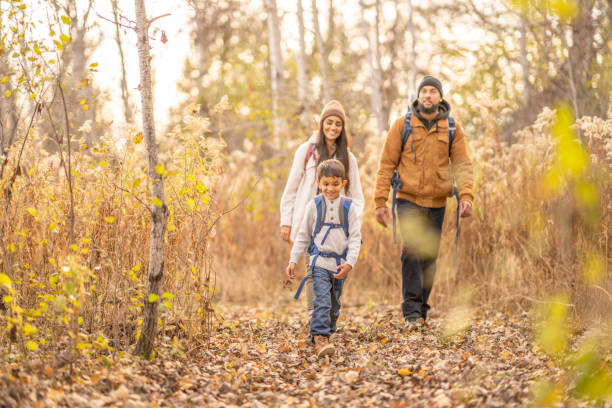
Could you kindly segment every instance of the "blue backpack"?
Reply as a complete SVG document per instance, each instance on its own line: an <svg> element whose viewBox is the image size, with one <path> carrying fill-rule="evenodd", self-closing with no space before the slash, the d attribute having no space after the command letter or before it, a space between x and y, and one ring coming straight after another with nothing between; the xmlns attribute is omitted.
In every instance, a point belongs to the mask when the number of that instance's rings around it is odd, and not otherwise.
<svg viewBox="0 0 612 408"><path fill-rule="evenodd" d="M348 239L349 233L348 216L352 199L347 197L341 197L340 206L342 209L339 214L339 223L336 224L323 222L326 214L326 202L322 195L317 195L314 199L317 212L315 227L311 238L308 253L311 257L310 262L310 269L301 282L294 297L297 300L309 275L311 274L317 259L320 256L332 258L336 259L337 266L340 266L343 258L346 258L348 248L344 250L342 254L338 254L333 252L324 252L320 250L314 242L315 238L324 226L329 227L321 242L321 246L325 242L331 230L335 228L342 228Z"/></svg>
<svg viewBox="0 0 612 408"><path fill-rule="evenodd" d="M396 235L396 220L399 216L397 212L397 192L402 188L402 182L396 168L391 180L391 184L393 191L392 204L393 230L394 242L397 242ZM411 119L411 112L409 109L405 117L402 135L402 147L401 152L403 152L405 146L412 132L412 128L410 123ZM455 120L449 116L448 122L449 149L448 154L450 159L452 145L456 132ZM451 195L456 197L458 207L459 205L459 198L457 189L453 177ZM414 155L414 161L416 164L416 152L411 142L410 148ZM457 208L457 238L459 233L459 212Z"/></svg>

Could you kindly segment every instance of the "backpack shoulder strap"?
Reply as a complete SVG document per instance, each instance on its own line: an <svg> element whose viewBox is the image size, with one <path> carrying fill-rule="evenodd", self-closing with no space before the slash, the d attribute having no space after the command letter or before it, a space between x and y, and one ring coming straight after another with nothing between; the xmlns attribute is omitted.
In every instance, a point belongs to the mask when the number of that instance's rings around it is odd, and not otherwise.
<svg viewBox="0 0 612 408"><path fill-rule="evenodd" d="M454 140L456 132L456 127L455 122L453 118L449 116L448 119L448 123L449 143L449 150L448 154L450 158L451 152L452 144Z"/></svg>
<svg viewBox="0 0 612 408"><path fill-rule="evenodd" d="M412 128L410 123L411 121L411 112L409 109L407 113L405 116L404 123L402 131L402 147L401 151L403 152L406 143L412 131Z"/></svg>
<svg viewBox="0 0 612 408"><path fill-rule="evenodd" d="M308 147L308 148L304 162L304 169L305 169L309 159L311 158L312 156L315 162L315 168L317 165L317 157L315 153L316 152L316 148L314 143L310 143Z"/></svg>
<svg viewBox="0 0 612 408"><path fill-rule="evenodd" d="M347 237L349 236L349 221L348 223L349 216L348 216L351 204L352 204L352 199L347 197L342 197L340 203L341 208L342 206L342 211L340 211L340 224L342 224L344 230Z"/></svg>
<svg viewBox="0 0 612 408"><path fill-rule="evenodd" d="M315 227L313 231L313 238L320 232L324 218L325 212L326 210L325 205L326 207L325 201L321 195L317 195L314 199L317 212Z"/></svg>

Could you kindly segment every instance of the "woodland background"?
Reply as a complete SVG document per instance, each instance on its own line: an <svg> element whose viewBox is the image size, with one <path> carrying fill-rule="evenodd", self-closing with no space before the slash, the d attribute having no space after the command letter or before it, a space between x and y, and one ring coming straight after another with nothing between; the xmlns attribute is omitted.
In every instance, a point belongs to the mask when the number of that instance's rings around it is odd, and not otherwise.
<svg viewBox="0 0 612 408"><path fill-rule="evenodd" d="M151 194L142 131L138 81L130 80L128 56L134 55L134 8L130 1L6 0L0 1L0 129L1 133L0 282L3 293L0 309L2 359L10 361L68 351L69 362L87 354L109 364L139 336L144 304L158 305L160 332L155 354L182 353L214 335L217 306L292 307L301 314L303 306L294 304L282 276L290 248L279 239L279 201L295 150L316 128L318 113L328 99L340 99L346 110L352 149L359 163L366 202L361 257L343 296L347 305L400 304L399 246L393 244L391 232L374 223L372 195L378 159L390 121L403 114L423 74L440 77L454 117L465 125L475 166L475 216L463 222L457 256L454 246L455 204L450 199L432 303L437 312L451 317L461 331L479 307L508 312L540 310L551 339L563 339L567 318L580 327L610 325L612 301L611 245L612 217L612 4L605 0L435 1L420 5L411 0L241 1L188 0L165 3L149 29L153 71L171 63L183 68L174 93L160 95L171 108L154 114L166 120L157 122L158 174L163 178L168 211L162 293L146 292L151 209L159 205ZM190 39L183 60L163 60L155 52L174 46L170 33ZM180 28L165 26L166 13L187 15ZM100 61L91 57L103 41L116 47ZM610 373L597 370L608 384Z"/></svg>

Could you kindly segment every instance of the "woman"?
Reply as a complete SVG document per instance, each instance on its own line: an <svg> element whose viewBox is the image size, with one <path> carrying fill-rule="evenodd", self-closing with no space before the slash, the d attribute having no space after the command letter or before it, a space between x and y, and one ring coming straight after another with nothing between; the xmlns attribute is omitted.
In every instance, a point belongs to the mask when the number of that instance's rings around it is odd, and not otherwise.
<svg viewBox="0 0 612 408"><path fill-rule="evenodd" d="M316 169L319 162L331 158L335 158L341 161L345 168L348 176L348 182L342 194L353 198L353 205L355 205L362 211L364 203L357 162L353 154L348 150L349 140L346 128L346 116L341 103L333 99L322 110L319 123L319 130L313 133L309 140L296 149L290 174L281 199L281 237L284 241L292 243L297 235L307 202L313 199L318 192L316 182ZM309 278L306 284L306 291L307 307L311 315L313 307L313 297L312 278ZM307 253L305 257L307 271L309 267L309 258Z"/></svg>

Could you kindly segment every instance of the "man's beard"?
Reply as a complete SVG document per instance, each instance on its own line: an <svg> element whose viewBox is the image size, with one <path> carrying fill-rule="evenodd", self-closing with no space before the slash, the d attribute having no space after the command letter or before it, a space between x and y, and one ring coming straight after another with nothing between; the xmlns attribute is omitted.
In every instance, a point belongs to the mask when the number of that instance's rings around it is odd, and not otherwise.
<svg viewBox="0 0 612 408"><path fill-rule="evenodd" d="M419 102L418 105L418 109L421 113L430 114L434 113L438 110L439 104L434 104L430 107L429 108L424 106L423 104Z"/></svg>

